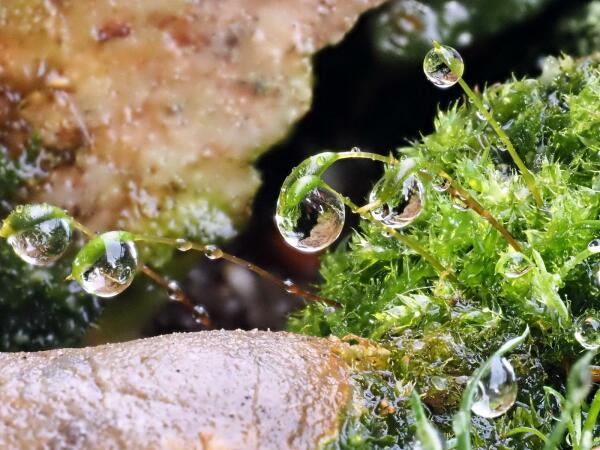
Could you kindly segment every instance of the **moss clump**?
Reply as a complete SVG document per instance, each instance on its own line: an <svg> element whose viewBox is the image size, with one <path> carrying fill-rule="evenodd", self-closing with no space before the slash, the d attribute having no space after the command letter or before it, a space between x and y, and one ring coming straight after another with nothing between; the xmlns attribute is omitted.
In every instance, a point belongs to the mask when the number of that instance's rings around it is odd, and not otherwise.
<svg viewBox="0 0 600 450"><path fill-rule="evenodd" d="M338 443L330 444L342 448L355 448L349 442L361 443L366 448L406 447L411 441L411 433L404 431L411 418L405 386L415 386L429 408L434 422L450 436L452 419L467 379L485 358L529 325L532 337L509 356L520 379L519 404L499 420L473 418L475 448L541 448L543 442L532 434L510 436L510 429L529 425L548 435L552 426L551 416L556 405L542 386L563 387L566 367L584 352L573 338L573 319L589 308L600 307L599 258L584 254L589 242L600 234L600 64L597 56L581 60L547 58L544 71L538 79L513 80L485 88L482 99L509 136L520 155L532 172L544 199L544 206L538 209L530 192L495 133L470 103L461 103L438 115L435 121L435 132L398 151L398 156L416 158L422 167L441 167L465 188L521 243L528 270L523 276L511 277L509 265L514 252L500 233L476 213L458 209L449 194L427 187L425 210L407 232L458 276L459 284L439 276L429 264L371 222L362 219L359 230L323 259L321 293L344 304L336 313L313 304L290 321L291 330L317 335L339 335L354 334L380 342L393 353L388 375L365 390L367 408L350 414ZM380 415L372 405L384 399L398 406L394 414Z"/></svg>

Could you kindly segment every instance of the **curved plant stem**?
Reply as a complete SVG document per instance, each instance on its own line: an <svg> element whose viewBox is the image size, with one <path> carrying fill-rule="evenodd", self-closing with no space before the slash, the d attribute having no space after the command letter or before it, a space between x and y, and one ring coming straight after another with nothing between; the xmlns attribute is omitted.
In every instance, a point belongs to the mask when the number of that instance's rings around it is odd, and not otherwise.
<svg viewBox="0 0 600 450"><path fill-rule="evenodd" d="M458 82L465 93L478 109L492 127L502 142L505 146L511 157L521 172L526 183L535 200L538 208L543 206L543 201L539 189L538 189L533 175L526 166L516 151L512 143L507 135L483 104L479 98L471 89L465 81L461 77Z"/></svg>
<svg viewBox="0 0 600 450"><path fill-rule="evenodd" d="M595 253L586 248L582 251L568 260L564 264L561 268L558 273L563 281L569 273L578 265L584 261L589 257L595 254Z"/></svg>
<svg viewBox="0 0 600 450"><path fill-rule="evenodd" d="M212 324L209 316L201 306L194 304L188 296L177 285L173 286L173 282L166 279L148 266L144 264L141 269L143 273L151 279L155 283L169 293L174 289L178 289L177 300L187 309L197 322L207 328L212 328Z"/></svg>
<svg viewBox="0 0 600 450"><path fill-rule="evenodd" d="M255 273L264 279L278 286L287 292L303 299L311 301L324 303L330 306L337 307L342 306L338 302L318 295L305 290L288 280L282 280L266 270L244 259L228 253L212 245L204 245L188 241L184 241L187 245L182 248L182 240L176 239L157 237L137 236L137 240L141 241L150 242L166 245L180 249L180 251L185 251L194 250L205 254L210 259L222 259L247 269Z"/></svg>
<svg viewBox="0 0 600 450"><path fill-rule="evenodd" d="M349 159L368 159L374 161L378 161L387 164L394 164L398 162L398 160L392 156L386 156L370 152L355 151L337 152L338 160Z"/></svg>

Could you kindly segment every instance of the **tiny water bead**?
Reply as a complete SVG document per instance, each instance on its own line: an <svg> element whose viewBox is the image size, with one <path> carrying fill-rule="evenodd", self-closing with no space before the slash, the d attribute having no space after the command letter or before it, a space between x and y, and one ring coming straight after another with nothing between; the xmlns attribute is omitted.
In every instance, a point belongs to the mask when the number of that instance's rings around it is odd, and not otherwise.
<svg viewBox="0 0 600 450"><path fill-rule="evenodd" d="M177 249L182 252L186 252L192 249L194 244L190 241L186 239L183 238L179 238L175 240L175 244Z"/></svg>
<svg viewBox="0 0 600 450"><path fill-rule="evenodd" d="M600 253L600 239L593 239L588 245L588 250L593 253Z"/></svg>
<svg viewBox="0 0 600 450"><path fill-rule="evenodd" d="M167 285L167 295L171 300L181 302L185 300L186 298L184 291L176 281L169 281Z"/></svg>
<svg viewBox="0 0 600 450"><path fill-rule="evenodd" d="M296 294L299 292L299 288L292 280L288 279L287 279L282 282L286 291L287 292L291 294Z"/></svg>
<svg viewBox="0 0 600 450"><path fill-rule="evenodd" d="M464 63L462 58L458 51L451 47L434 43L434 47L425 56L423 64L423 70L428 80L438 87L443 88L448 88L456 84L462 76L464 71Z"/></svg>
<svg viewBox="0 0 600 450"><path fill-rule="evenodd" d="M223 257L223 251L218 247L214 245L208 245L204 247L204 253L207 258L213 260L219 259Z"/></svg>
<svg viewBox="0 0 600 450"><path fill-rule="evenodd" d="M403 228L409 225L422 213L424 205L424 189L422 184L416 176L412 175L403 181L401 188L392 197L387 199L377 208L371 211L372 217L387 227L396 229ZM373 188L370 195L369 202L374 203L381 199L384 186L382 178Z"/></svg>
<svg viewBox="0 0 600 450"><path fill-rule="evenodd" d="M472 412L484 418L495 418L505 413L512 407L516 400L518 391L518 386L516 376L513 368L507 358L497 357L492 360L489 371L483 376L479 383L473 404L471 408Z"/></svg>
<svg viewBox="0 0 600 450"><path fill-rule="evenodd" d="M469 208L465 200L461 197L457 195L452 197L452 204L453 208L459 211L464 212L469 210Z"/></svg>
<svg viewBox="0 0 600 450"><path fill-rule="evenodd" d="M17 255L26 262L33 265L42 266L50 265L60 258L67 249L71 241L72 235L71 219L66 212L58 208L45 204L18 206L4 221L0 234L1 237L5 237Z"/></svg>
<svg viewBox="0 0 600 450"><path fill-rule="evenodd" d="M286 243L300 251L307 253L317 252L331 245L340 236L345 220L345 211L343 202L333 191L320 187L315 187L306 196L295 208L284 211L278 201L277 212L275 219L277 226Z"/></svg>
<svg viewBox="0 0 600 450"><path fill-rule="evenodd" d="M574 335L576 339L583 348L594 351L600 349L600 313L594 310L588 310L585 314L577 319L575 323L575 331Z"/></svg>
<svg viewBox="0 0 600 450"><path fill-rule="evenodd" d="M513 252L508 256L504 265L503 272L504 276L509 279L516 279L521 277L530 272L532 268L524 256L524 255L518 252Z"/></svg>
<svg viewBox="0 0 600 450"><path fill-rule="evenodd" d="M431 185L434 190L438 192L445 192L449 189L451 184L449 180L448 179L438 175L434 177L434 178Z"/></svg>
<svg viewBox="0 0 600 450"><path fill-rule="evenodd" d="M114 231L102 234L89 241L80 251L73 262L72 275L79 283L86 292L100 297L109 298L118 295L130 286L139 268L138 252L134 240L134 236L128 232Z"/></svg>

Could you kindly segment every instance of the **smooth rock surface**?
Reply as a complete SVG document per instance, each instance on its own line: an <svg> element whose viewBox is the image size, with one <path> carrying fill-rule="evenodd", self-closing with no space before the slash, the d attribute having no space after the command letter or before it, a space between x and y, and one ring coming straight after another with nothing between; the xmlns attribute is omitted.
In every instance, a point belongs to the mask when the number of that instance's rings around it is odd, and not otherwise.
<svg viewBox="0 0 600 450"><path fill-rule="evenodd" d="M0 354L0 449L314 449L320 441L335 434L339 425L339 415L350 400L351 390L348 381L348 367L337 354L341 342L284 333L212 331L208 332L169 335L119 344L80 349L67 349L33 353Z"/></svg>
<svg viewBox="0 0 600 450"><path fill-rule="evenodd" d="M117 227L138 231L187 236L206 241L232 237L249 213L252 198L260 180L252 165L255 158L285 136L296 121L309 109L312 96L312 55L324 46L338 42L363 12L384 0L1 0L0 5L0 142L15 158L24 153L35 136L43 148L30 200L46 201L68 209L97 232Z"/></svg>

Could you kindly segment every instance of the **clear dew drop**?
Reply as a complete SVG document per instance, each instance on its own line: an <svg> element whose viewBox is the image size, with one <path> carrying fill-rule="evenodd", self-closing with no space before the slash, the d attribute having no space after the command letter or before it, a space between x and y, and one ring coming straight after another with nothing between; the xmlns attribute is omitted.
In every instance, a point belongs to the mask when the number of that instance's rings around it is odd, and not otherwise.
<svg viewBox="0 0 600 450"><path fill-rule="evenodd" d="M183 238L180 238L176 239L175 244L177 249L182 252L186 252L192 249L193 245L193 243Z"/></svg>
<svg viewBox="0 0 600 450"><path fill-rule="evenodd" d="M395 195L388 199L379 207L371 211L373 218L390 228L396 229L403 228L409 225L422 213L424 204L424 189L422 184L416 176L412 175L405 179L401 188ZM370 195L369 202L374 203L378 201L381 196L381 192L384 186L382 179L373 188Z"/></svg>
<svg viewBox="0 0 600 450"><path fill-rule="evenodd" d="M282 282L286 291L287 292L291 294L298 294L299 290L298 286L291 280L287 279Z"/></svg>
<svg viewBox="0 0 600 450"><path fill-rule="evenodd" d="M15 252L21 259L30 264L38 266L46 266L50 265L60 258L67 249L71 241L72 233L70 220L62 218L56 218L44 221L9 236L7 240Z"/></svg>
<svg viewBox="0 0 600 450"><path fill-rule="evenodd" d="M169 281L168 285L167 286L167 294L170 300L181 302L185 300L186 296L183 290L180 286L176 281Z"/></svg>
<svg viewBox="0 0 600 450"><path fill-rule="evenodd" d="M86 247L98 245L97 240L102 240L103 250L91 264L83 269L81 275L77 279L84 290L91 294L106 298L113 297L121 293L129 287L135 277L139 266L138 251L133 240L123 239L120 232L108 232L93 239L81 250L80 254L86 251Z"/></svg>
<svg viewBox="0 0 600 450"><path fill-rule="evenodd" d="M204 247L204 253L207 258L213 260L219 259L223 257L223 251L218 247L214 245L208 245Z"/></svg>
<svg viewBox="0 0 600 450"><path fill-rule="evenodd" d="M593 239L588 245L588 250L593 253L600 253L600 239Z"/></svg>
<svg viewBox="0 0 600 450"><path fill-rule="evenodd" d="M204 325L208 324L210 320L210 317L208 312L204 306L200 305L195 305L193 308L193 316L197 323Z"/></svg>
<svg viewBox="0 0 600 450"><path fill-rule="evenodd" d="M518 252L514 252L509 255L504 267L504 276L509 279L516 279L521 277L528 273L532 268L527 261L524 256L524 255Z"/></svg>
<svg viewBox="0 0 600 450"><path fill-rule="evenodd" d="M309 253L317 252L331 245L339 236L343 228L345 217L345 211L343 202L336 194L327 189L318 187L311 190L294 211L294 217L280 214L279 204L277 209L278 213L275 218L278 229L287 244L302 252Z"/></svg>
<svg viewBox="0 0 600 450"><path fill-rule="evenodd" d="M516 376L513 367L506 358L497 357L492 360L490 369L482 378L479 383L475 397L475 401L471 408L473 413L486 418L495 418L505 413L512 407L516 400L518 391L518 386Z"/></svg>
<svg viewBox="0 0 600 450"><path fill-rule="evenodd" d="M464 212L469 210L469 208L467 204L463 198L459 196L453 196L452 201L452 207L459 211Z"/></svg>
<svg viewBox="0 0 600 450"><path fill-rule="evenodd" d="M600 314L594 310L588 310L585 314L578 318L575 323L575 331L574 335L576 339L583 348L594 351L600 349Z"/></svg>
<svg viewBox="0 0 600 450"><path fill-rule="evenodd" d="M450 181L446 178L438 175L437 174L432 181L432 187L435 191L439 192L443 192L447 191L450 187Z"/></svg>
<svg viewBox="0 0 600 450"><path fill-rule="evenodd" d="M359 147L353 147L350 151L353 153L360 153L361 151Z"/></svg>
<svg viewBox="0 0 600 450"><path fill-rule="evenodd" d="M448 88L456 84L462 76L464 71L464 63L462 58L458 51L451 47L438 44L426 54L423 64L423 70L428 80L438 87L443 88Z"/></svg>

